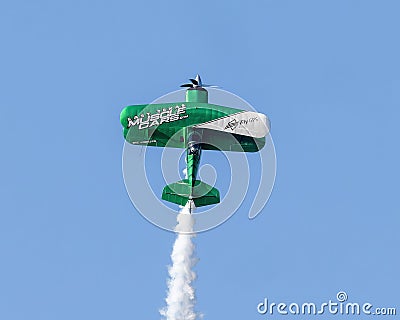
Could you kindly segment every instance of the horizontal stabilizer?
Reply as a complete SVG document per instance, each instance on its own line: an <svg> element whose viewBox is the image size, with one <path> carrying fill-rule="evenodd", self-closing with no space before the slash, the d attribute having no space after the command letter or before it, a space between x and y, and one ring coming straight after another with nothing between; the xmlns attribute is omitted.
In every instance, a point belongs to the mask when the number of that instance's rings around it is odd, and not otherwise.
<svg viewBox="0 0 400 320"><path fill-rule="evenodd" d="M164 187L162 195L162 199L182 206L186 205L188 200L193 200L196 207L199 207L219 203L220 201L220 195L218 189L214 188L211 186L199 180L196 180L193 187L189 184L188 179L184 179L175 183L173 183Z"/></svg>

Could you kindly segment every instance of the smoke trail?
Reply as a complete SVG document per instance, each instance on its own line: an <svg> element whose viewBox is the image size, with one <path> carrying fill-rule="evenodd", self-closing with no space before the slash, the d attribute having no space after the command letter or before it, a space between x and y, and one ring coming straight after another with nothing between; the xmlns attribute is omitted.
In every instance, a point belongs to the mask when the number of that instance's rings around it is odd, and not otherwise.
<svg viewBox="0 0 400 320"><path fill-rule="evenodd" d="M198 314L194 311L195 301L195 290L193 286L193 282L196 277L196 273L192 270L198 260L194 257L195 246L191 240L196 236L193 234L186 234L181 232L192 232L195 218L190 214L189 207L189 203L187 203L177 216L178 224L175 230L178 232L173 248L171 256L172 264L169 268L168 292L166 300L167 305L164 309L160 310L160 314L168 320L195 320Z"/></svg>

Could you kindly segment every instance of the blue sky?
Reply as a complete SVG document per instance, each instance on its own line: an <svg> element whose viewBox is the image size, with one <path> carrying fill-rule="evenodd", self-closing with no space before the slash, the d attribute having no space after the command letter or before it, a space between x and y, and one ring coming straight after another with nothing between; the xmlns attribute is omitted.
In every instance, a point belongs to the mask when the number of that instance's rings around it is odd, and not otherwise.
<svg viewBox="0 0 400 320"><path fill-rule="evenodd" d="M158 309L164 306L167 272L174 235L152 226L136 212L125 190L121 169L123 140L118 114L125 105L149 102L173 90L199 72L207 83L217 84L245 99L271 119L278 164L275 188L268 204L258 218L249 222L245 208L241 209L223 226L197 236L197 308L208 319L266 319L256 312L256 305L266 297L275 302L326 302L343 289L354 302L371 302L374 306L399 308L400 260L397 248L400 240L398 119L400 115L400 47L398 39L400 4L396 1L248 1L244 2L86 1L53 2L49 1L14 1L0 3L0 132L2 138L0 224L0 319L159 319Z"/></svg>

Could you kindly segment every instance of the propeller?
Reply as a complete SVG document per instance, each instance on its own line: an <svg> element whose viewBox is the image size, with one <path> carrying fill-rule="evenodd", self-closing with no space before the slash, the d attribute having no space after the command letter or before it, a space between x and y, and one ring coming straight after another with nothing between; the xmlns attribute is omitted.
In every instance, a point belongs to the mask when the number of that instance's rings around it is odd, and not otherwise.
<svg viewBox="0 0 400 320"><path fill-rule="evenodd" d="M200 76L199 77L198 73L194 79L193 78L189 79L191 82L192 83L187 83L180 86L181 87L197 88L208 87L212 87L216 88L218 86L202 84L202 82Z"/></svg>

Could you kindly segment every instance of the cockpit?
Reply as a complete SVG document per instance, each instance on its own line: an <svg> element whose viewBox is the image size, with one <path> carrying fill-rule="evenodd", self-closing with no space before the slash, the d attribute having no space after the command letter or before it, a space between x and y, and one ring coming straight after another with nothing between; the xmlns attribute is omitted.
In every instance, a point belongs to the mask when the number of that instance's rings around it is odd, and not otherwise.
<svg viewBox="0 0 400 320"><path fill-rule="evenodd" d="M198 155L200 152L200 148L201 150L200 144L193 144L193 145L189 147L189 154L192 155Z"/></svg>

